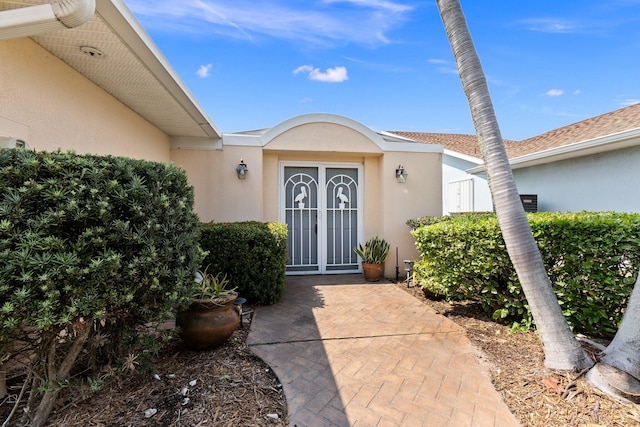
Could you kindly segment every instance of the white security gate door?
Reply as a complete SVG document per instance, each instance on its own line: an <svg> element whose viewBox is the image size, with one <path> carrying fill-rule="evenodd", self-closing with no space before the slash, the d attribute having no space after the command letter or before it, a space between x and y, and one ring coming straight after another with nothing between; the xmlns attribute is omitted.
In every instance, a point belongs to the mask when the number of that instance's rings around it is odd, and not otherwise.
<svg viewBox="0 0 640 427"><path fill-rule="evenodd" d="M324 221L326 257L325 272L340 273L350 271L359 271L357 256L353 250L358 241L359 220L358 216L359 210L358 183L358 170L351 168L326 168L325 173L325 193L326 197Z"/></svg>
<svg viewBox="0 0 640 427"><path fill-rule="evenodd" d="M288 274L319 274L356 272L360 270L357 257L353 250L360 236L361 212L361 193L359 187L360 167L328 164L319 166L299 166L295 165L283 167L283 183L281 192L282 216L288 227L287 270Z"/></svg>
<svg viewBox="0 0 640 427"><path fill-rule="evenodd" d="M318 168L308 167L284 167L284 188L285 220L288 230L287 255L287 272L318 273L320 269L318 257L318 239L317 230L319 209L318 202Z"/></svg>

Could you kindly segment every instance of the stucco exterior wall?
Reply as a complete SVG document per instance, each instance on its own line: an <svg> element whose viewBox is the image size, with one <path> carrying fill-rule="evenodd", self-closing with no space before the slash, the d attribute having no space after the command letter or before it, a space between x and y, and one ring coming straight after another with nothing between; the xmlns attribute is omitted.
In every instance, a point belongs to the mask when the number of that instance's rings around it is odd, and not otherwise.
<svg viewBox="0 0 640 427"><path fill-rule="evenodd" d="M169 136L151 124L53 55L28 38L0 42L0 135L23 138L35 150L73 149L78 153L108 154L160 161L169 161Z"/></svg>
<svg viewBox="0 0 640 427"><path fill-rule="evenodd" d="M395 274L395 267L396 259L395 248L398 247L398 260L400 275L404 274L402 262L406 259L418 259L419 255L415 247L415 240L410 234L410 228L405 224L408 219L429 215L440 215L442 199L442 154L425 153L387 152L383 159L379 173L381 207L384 224L378 234L389 242L392 249L385 265L385 275L392 278ZM398 183L395 176L395 171L400 163L409 174L405 183Z"/></svg>
<svg viewBox="0 0 640 427"><path fill-rule="evenodd" d="M171 150L171 161L178 165L186 170L190 184L194 186L195 200L195 210L202 222L228 222L254 220L259 221L270 220L263 215L263 183L266 178L263 173L262 154L262 147L248 147L226 146L223 151L185 150ZM248 167L247 179L241 180L237 178L236 168L242 158ZM277 199L273 203L277 205Z"/></svg>
<svg viewBox="0 0 640 427"><path fill-rule="evenodd" d="M599 211L640 212L640 199L635 191L635 187L640 180L640 147L633 147L536 166L513 170L520 194L538 194L538 211Z"/></svg>
<svg viewBox="0 0 640 427"><path fill-rule="evenodd" d="M295 151L335 153L382 153L382 150L363 134L353 129L333 123L328 123L321 122L317 123L310 123L294 127L280 134L269 142L264 148L271 151Z"/></svg>

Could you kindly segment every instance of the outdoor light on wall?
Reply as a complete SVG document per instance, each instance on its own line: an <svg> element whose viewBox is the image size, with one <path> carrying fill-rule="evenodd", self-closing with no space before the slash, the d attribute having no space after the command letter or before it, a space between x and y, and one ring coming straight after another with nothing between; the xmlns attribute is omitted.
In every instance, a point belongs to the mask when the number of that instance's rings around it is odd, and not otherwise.
<svg viewBox="0 0 640 427"><path fill-rule="evenodd" d="M247 165L246 165L242 159L238 165L237 164L236 171L238 179L244 180L248 171Z"/></svg>
<svg viewBox="0 0 640 427"><path fill-rule="evenodd" d="M408 173L407 172L402 164L400 164L396 170L396 178L398 183L405 183L407 178Z"/></svg>

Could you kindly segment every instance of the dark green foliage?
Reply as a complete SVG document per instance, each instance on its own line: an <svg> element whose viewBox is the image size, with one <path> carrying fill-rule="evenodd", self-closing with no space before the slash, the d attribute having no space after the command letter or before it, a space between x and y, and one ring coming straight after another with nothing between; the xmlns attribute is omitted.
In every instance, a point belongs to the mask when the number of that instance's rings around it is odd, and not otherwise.
<svg viewBox="0 0 640 427"><path fill-rule="evenodd" d="M177 307L187 305L195 271L201 264L202 255L197 243L200 228L198 218L193 212L193 190L188 184L184 172L169 164L113 157L25 151L27 150L0 150L0 340L18 336L27 329L40 334L57 334L81 318L96 321L96 325L138 325L172 316Z"/></svg>
<svg viewBox="0 0 640 427"><path fill-rule="evenodd" d="M268 305L276 303L281 296L284 288L285 274L287 230L285 224L277 223L245 222L233 223L211 223L203 225L200 245L208 254L203 264L208 265L211 272L226 274L232 287L237 287L237 292L252 303Z"/></svg>
<svg viewBox="0 0 640 427"><path fill-rule="evenodd" d="M571 327L578 331L598 335L608 335L614 333L620 321L637 275L637 267L640 263L640 215L619 213L582 213L544 213L528 214L530 225L541 252L548 273L564 313ZM481 302L483 308L497 319L511 320L526 328L533 322L525 298L507 253L495 215L480 215L465 215L442 221L425 221L432 224L419 227L413 231L422 260L416 263L415 271L421 285L450 299L473 298Z"/></svg>

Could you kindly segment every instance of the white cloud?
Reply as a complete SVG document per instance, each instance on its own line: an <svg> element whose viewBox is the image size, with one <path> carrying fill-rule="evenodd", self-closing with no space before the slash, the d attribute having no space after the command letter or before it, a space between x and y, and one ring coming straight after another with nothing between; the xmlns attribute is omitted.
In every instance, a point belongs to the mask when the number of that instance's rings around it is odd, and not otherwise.
<svg viewBox="0 0 640 427"><path fill-rule="evenodd" d="M307 73L313 70L313 66L309 65L303 65L301 66L300 66L293 71L293 74L296 75L302 72L306 72Z"/></svg>
<svg viewBox="0 0 640 427"><path fill-rule="evenodd" d="M316 81L336 83L337 82L342 82L348 80L348 76L346 67L342 66L337 66L333 68L329 68L323 72L319 69L314 67L310 65L302 65L294 70L292 74L306 73L309 79Z"/></svg>
<svg viewBox="0 0 640 427"><path fill-rule="evenodd" d="M548 33L571 33L577 31L578 25L575 23L567 20L556 18L534 18L521 21L529 30Z"/></svg>
<svg viewBox="0 0 640 427"><path fill-rule="evenodd" d="M388 33L405 22L413 7L389 0L326 0L322 2L295 2L279 0L184 0L177 2L173 0L159 0L151 2L144 0L127 0L127 4L146 27L153 27L166 32L187 32L200 35L217 34L254 41L261 36L322 45L350 42L366 45L377 45L390 43Z"/></svg>
<svg viewBox="0 0 640 427"><path fill-rule="evenodd" d="M433 64L448 64L449 62L449 61L442 59L434 58L430 58L432 59L428 59L427 62Z"/></svg>
<svg viewBox="0 0 640 427"><path fill-rule="evenodd" d="M564 90L560 89L549 89L545 94L545 95L554 97L556 96L560 96L564 94Z"/></svg>
<svg viewBox="0 0 640 427"><path fill-rule="evenodd" d="M573 91L574 96L575 95L577 95L581 94L581 90L579 89L577 89Z"/></svg>
<svg viewBox="0 0 640 427"><path fill-rule="evenodd" d="M210 76L210 72L212 67L212 64L207 64L205 65L201 65L197 71L196 72L197 75L201 78L206 78Z"/></svg>
<svg viewBox="0 0 640 427"><path fill-rule="evenodd" d="M411 10L413 7L390 1L378 0L324 0L324 3L330 4L335 3L348 3L373 9L384 10L394 13L399 13Z"/></svg>

